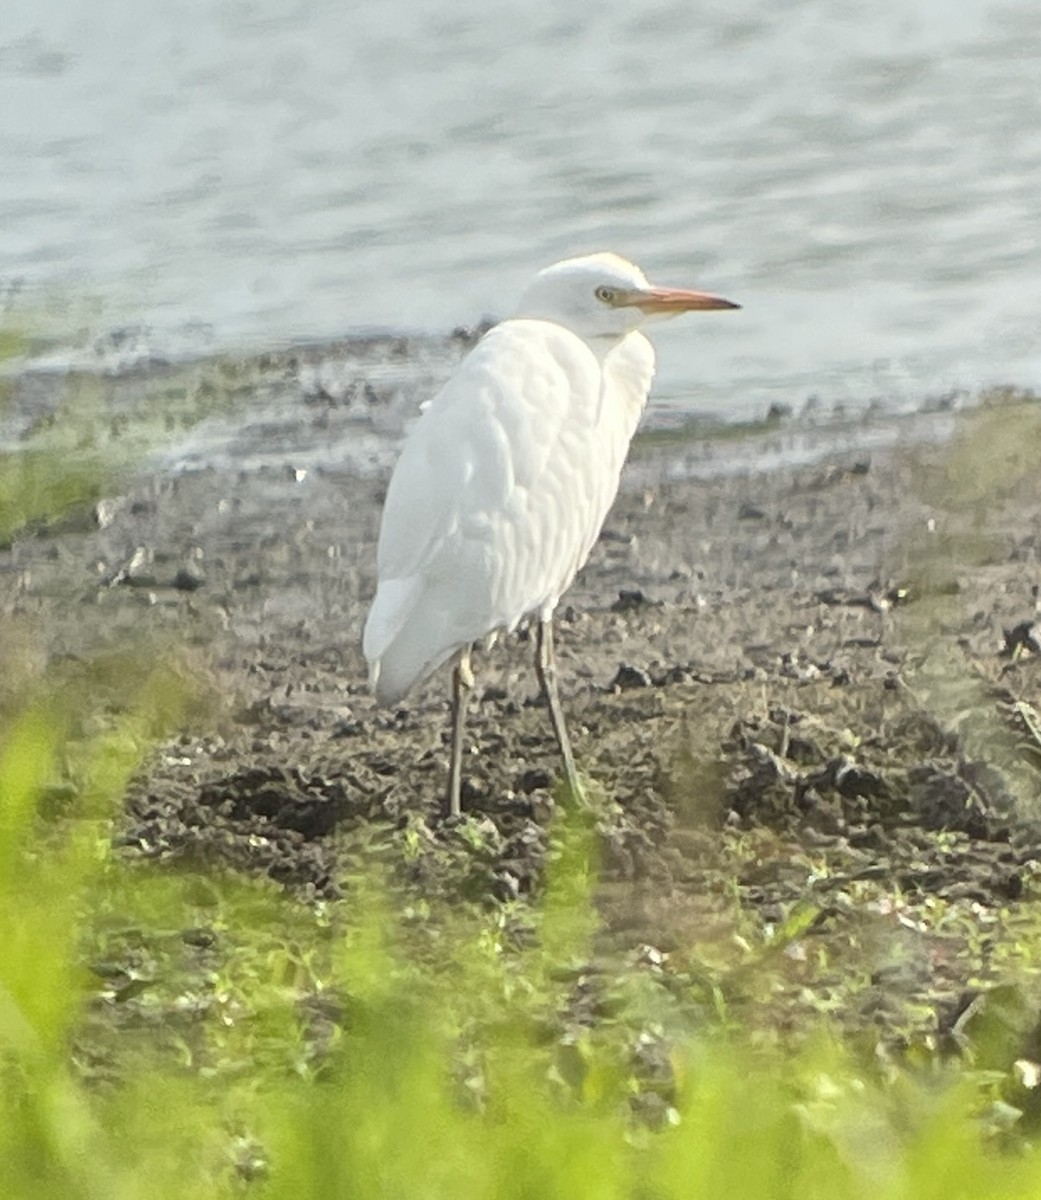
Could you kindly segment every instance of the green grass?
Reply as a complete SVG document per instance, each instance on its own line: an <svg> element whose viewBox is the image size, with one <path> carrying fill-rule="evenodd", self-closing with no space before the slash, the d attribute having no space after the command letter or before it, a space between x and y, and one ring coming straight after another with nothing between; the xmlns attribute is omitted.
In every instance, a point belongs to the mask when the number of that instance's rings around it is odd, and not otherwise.
<svg viewBox="0 0 1041 1200"><path fill-rule="evenodd" d="M863 1061L826 1032L794 1052L739 1027L689 1019L689 996L668 998L633 975L597 1024L575 1017L575 996L596 924L588 838L574 822L559 829L545 896L518 941L497 909L442 913L436 922L402 909L375 869L360 869L343 903L307 906L265 886L212 873L168 872L122 860L109 848L108 818L151 741L178 716L166 678L147 679L110 732L82 747L76 761L76 809L44 820L38 811L63 763L61 706L31 705L8 730L0 756L0 1071L0 1195L16 1200L50 1197L279 1197L650 1198L1007 1198L1040 1194L1041 1163L1008 1099L1007 1070L1018 1034L971 1070L934 1060L917 1070ZM1019 1030L1025 1014L995 1012L991 1026Z"/></svg>

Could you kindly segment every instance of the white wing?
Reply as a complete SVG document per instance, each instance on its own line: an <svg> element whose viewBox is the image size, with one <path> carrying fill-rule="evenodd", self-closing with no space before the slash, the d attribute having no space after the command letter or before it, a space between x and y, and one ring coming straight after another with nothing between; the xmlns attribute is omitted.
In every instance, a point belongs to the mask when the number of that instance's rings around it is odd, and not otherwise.
<svg viewBox="0 0 1041 1200"><path fill-rule="evenodd" d="M365 629L363 646L379 700L389 704L461 648L500 628L510 629L530 613L549 614L587 556L617 489L619 472L653 373L653 353L641 335L629 335L601 366L584 341L552 322L512 319L490 330L420 417L407 440L388 489L377 554L379 586Z"/></svg>

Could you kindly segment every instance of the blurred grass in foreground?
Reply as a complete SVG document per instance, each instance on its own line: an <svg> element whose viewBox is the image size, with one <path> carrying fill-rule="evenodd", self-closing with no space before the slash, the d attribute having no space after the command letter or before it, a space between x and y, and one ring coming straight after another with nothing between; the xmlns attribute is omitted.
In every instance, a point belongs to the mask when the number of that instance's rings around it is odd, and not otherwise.
<svg viewBox="0 0 1041 1200"><path fill-rule="evenodd" d="M49 348L75 346L82 336L74 333L80 313L52 299L53 313L27 310L19 314L0 312L0 433L8 435L0 450L0 546L7 545L20 529L44 530L59 525L90 528L94 503L153 452L212 416L227 415L248 402L266 378L263 364L232 355L186 364L154 362L138 370L131 364L120 370L65 368L23 370L26 358ZM20 408L13 435L1 425L7 411Z"/></svg>
<svg viewBox="0 0 1041 1200"><path fill-rule="evenodd" d="M436 956L410 953L406 914L394 913L377 876L362 872L342 905L310 911L264 886L134 867L111 854L102 799L114 806L154 736L177 717L167 679L146 683L122 720L80 758L81 794L91 800L79 814L44 821L37 810L57 767L62 715L31 706L7 732L0 755L0 1195L13 1200L59 1197L276 1197L631 1198L1004 1198L1041 1195L1041 1155L1028 1147L1001 1154L993 1107L984 1121L982 1080L933 1064L926 1074L867 1072L827 1038L795 1055L755 1047L738 1030L670 1040L656 1122L633 1119L634 1079L624 1018L607 1035L588 1027L563 1040L555 1034L595 923L587 837L576 825L557 830L556 859L527 949L504 955L498 916L473 912L439 925ZM85 1033L98 988L82 966L86 950L119 938L202 944L201 923L226 949L182 991L179 1004L127 1005L114 1073L82 1071L84 1055L102 1053ZM138 995L161 988L168 965L136 980Z"/></svg>
<svg viewBox="0 0 1041 1200"><path fill-rule="evenodd" d="M1024 616L1031 584L1035 613L1041 601L1028 550L1015 548L1017 541L1027 547L1038 530L1017 525L1021 509L1008 503L1019 499L1027 513L1041 492L1041 397L1011 389L998 389L982 397L979 407L964 416L952 441L916 470L915 490L935 515L904 547L908 562L907 585L916 602L897 612L898 621L917 661L910 683L923 708L957 733L965 753L999 772L1020 813L1041 817L1041 775L996 700L1000 696L1016 697L1032 711L1039 698L1019 695L1030 680L1018 681L1014 672L1001 671L1005 661L995 655L995 669L986 674L970 663L957 634L970 625L962 578L1013 562L1022 562L1020 576L1008 590L1021 593Z"/></svg>
<svg viewBox="0 0 1041 1200"><path fill-rule="evenodd" d="M0 449L0 545L7 544L16 532L33 523L44 524L75 507L89 505L98 498L103 480L116 464L97 453L98 431L102 424L101 390L97 381L80 380L71 391L67 401L28 432L29 436ZM35 345L34 328L40 323L39 316L17 318L8 311L0 324L0 419L4 416L15 390L15 377L5 372L5 364L19 362Z"/></svg>

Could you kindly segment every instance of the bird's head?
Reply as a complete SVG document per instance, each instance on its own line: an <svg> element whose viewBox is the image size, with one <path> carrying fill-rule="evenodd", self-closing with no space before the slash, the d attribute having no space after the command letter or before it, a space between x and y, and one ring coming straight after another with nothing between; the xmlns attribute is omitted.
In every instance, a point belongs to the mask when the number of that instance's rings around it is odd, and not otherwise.
<svg viewBox="0 0 1041 1200"><path fill-rule="evenodd" d="M651 320L665 318L692 311L738 309L739 305L712 294L684 289L651 285L639 267L612 253L603 252L561 261L539 272L525 292L514 316L550 320L562 325L586 340L603 339L614 341Z"/></svg>

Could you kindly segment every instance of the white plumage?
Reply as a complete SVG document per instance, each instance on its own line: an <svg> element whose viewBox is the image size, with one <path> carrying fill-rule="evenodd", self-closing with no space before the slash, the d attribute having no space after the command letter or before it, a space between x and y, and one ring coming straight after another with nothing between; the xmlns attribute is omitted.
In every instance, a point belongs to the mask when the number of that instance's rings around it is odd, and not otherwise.
<svg viewBox="0 0 1041 1200"><path fill-rule="evenodd" d="M454 656L462 660L457 675L457 734L461 735L460 686L467 686L469 647L496 631L513 629L529 617L547 626L555 607L590 553L616 494L627 450L645 405L654 372L654 351L637 327L650 317L701 308L737 307L703 293L651 287L639 269L612 254L599 254L556 264L537 275L515 315L486 334L420 416L407 439L388 488L377 551L378 588L364 631L363 647L378 702L396 704L417 683Z"/></svg>
<svg viewBox="0 0 1041 1200"><path fill-rule="evenodd" d="M454 653L496 630L512 630L528 615L549 616L590 551L617 490L622 463L645 402L654 367L653 353L647 340L635 332L610 353L602 371L619 377L618 358L629 368L610 403L605 403L601 365L583 340L553 322L522 319L508 321L489 332L422 416L406 443L387 494L378 552L379 589L366 627L364 645L377 698L391 704Z"/></svg>

